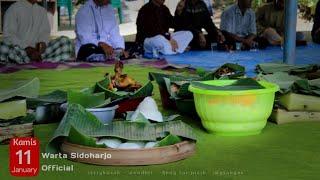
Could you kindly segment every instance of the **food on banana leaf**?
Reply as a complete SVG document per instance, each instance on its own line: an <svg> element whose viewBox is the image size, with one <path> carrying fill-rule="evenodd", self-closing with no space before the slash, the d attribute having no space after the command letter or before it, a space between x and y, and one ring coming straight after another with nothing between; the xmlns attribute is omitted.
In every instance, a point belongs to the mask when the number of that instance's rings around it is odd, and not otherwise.
<svg viewBox="0 0 320 180"><path fill-rule="evenodd" d="M121 91L134 92L143 86L126 74L123 74L123 72L124 64L120 61L116 61L114 69L115 75L110 77L110 82L108 85L107 89L112 91L116 91L120 90ZM106 76L110 75L107 72Z"/></svg>
<svg viewBox="0 0 320 180"><path fill-rule="evenodd" d="M238 78L242 76L244 76L245 72L245 68L244 67L237 64L229 63L227 63L223 65L214 72L214 77L219 79L221 78L228 77L228 79Z"/></svg>
<svg viewBox="0 0 320 180"><path fill-rule="evenodd" d="M121 143L122 143L120 139L114 138L103 138L99 140L95 143L100 144L104 144L106 147L111 148L118 148Z"/></svg>
<svg viewBox="0 0 320 180"><path fill-rule="evenodd" d="M145 143L140 141L130 141L123 143L118 146L118 149L143 149L145 147Z"/></svg>
<svg viewBox="0 0 320 180"><path fill-rule="evenodd" d="M236 72L232 69L228 67L224 67L226 68L220 68L216 73L217 75L222 76L234 75L235 73Z"/></svg>
<svg viewBox="0 0 320 180"><path fill-rule="evenodd" d="M166 121L161 123L141 123L125 121L116 121L107 125L102 124L95 116L88 112L80 104L69 104L67 111L46 148L46 152L54 153L58 153L60 145L65 140L72 143L92 147L99 147L100 145L96 143L96 138L106 137L111 138L118 138L129 141L139 141L144 142L157 141L164 138L167 133L175 135L187 140L196 140L196 136L189 125L186 124L179 120Z"/></svg>
<svg viewBox="0 0 320 180"><path fill-rule="evenodd" d="M171 92L177 94L180 88L181 87L176 84L174 83L170 85Z"/></svg>

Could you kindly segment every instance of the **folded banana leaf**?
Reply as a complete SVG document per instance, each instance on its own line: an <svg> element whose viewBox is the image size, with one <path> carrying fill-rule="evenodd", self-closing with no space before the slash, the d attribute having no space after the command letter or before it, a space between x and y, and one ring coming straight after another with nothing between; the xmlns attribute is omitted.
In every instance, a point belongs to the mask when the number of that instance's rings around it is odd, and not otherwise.
<svg viewBox="0 0 320 180"><path fill-rule="evenodd" d="M75 104L79 104L86 108L97 108L102 107L110 103L112 101L109 99L105 100L105 95L103 92L99 93L91 94L84 92L79 91L75 91L69 90L68 93L67 97L68 101L69 104L73 103Z"/></svg>
<svg viewBox="0 0 320 180"><path fill-rule="evenodd" d="M293 83L297 80L301 79L300 77L291 75L288 75L288 73L282 72L277 72L273 74L262 75L264 74L259 74L257 78L258 80L262 80L277 84L280 88L280 93L288 93L290 90Z"/></svg>
<svg viewBox="0 0 320 180"><path fill-rule="evenodd" d="M26 116L14 118L15 119L5 120L0 120L0 127L5 127L13 125L16 125L29 123L33 123L35 119L35 115L31 113L27 114Z"/></svg>
<svg viewBox="0 0 320 180"><path fill-rule="evenodd" d="M95 92L104 92L106 97L107 98L111 98L112 100L122 98L128 97L135 98L150 96L152 95L153 87L152 83L150 82L149 82L139 89L137 91L133 92L115 91L108 90L107 88L109 84L109 78L105 78L104 80L97 82L95 88Z"/></svg>
<svg viewBox="0 0 320 180"><path fill-rule="evenodd" d="M38 78L33 78L35 79L19 82L18 82L10 87L5 89L1 89L0 92L0 102L15 97L19 97L34 98L38 96L40 87L40 82Z"/></svg>
<svg viewBox="0 0 320 180"><path fill-rule="evenodd" d="M159 147L172 145L178 143L182 141L182 139L178 136L170 134L157 143L158 148Z"/></svg>
<svg viewBox="0 0 320 180"><path fill-rule="evenodd" d="M134 111L130 111L128 112L127 113L126 120L132 122L148 123L151 123L140 111L137 116L134 116L135 111L134 113Z"/></svg>
<svg viewBox="0 0 320 180"><path fill-rule="evenodd" d="M278 72L286 72L290 74L298 74L305 73L311 71L316 71L314 70L319 69L319 65L292 65L280 63L263 63L257 65L256 69L258 73L269 74L275 73Z"/></svg>
<svg viewBox="0 0 320 180"><path fill-rule="evenodd" d="M132 122L150 123L152 123L140 112L139 111L138 115L134 115L135 112L134 111L131 111L127 112L126 120ZM163 120L164 122L171 121L172 121L179 117L181 115L176 114L175 115L165 116L163 116Z"/></svg>
<svg viewBox="0 0 320 180"><path fill-rule="evenodd" d="M17 100L2 102L0 102L0 122L3 120L8 120L23 116L26 116L27 110L26 100L24 99L22 100Z"/></svg>
<svg viewBox="0 0 320 180"><path fill-rule="evenodd" d="M72 126L71 126L69 134L66 140L71 143L85 146L101 148L107 147L103 144L96 144L96 139L92 137L87 136L81 133L75 128Z"/></svg>
<svg viewBox="0 0 320 180"><path fill-rule="evenodd" d="M201 78L201 81L217 79L237 79L244 76L245 74L245 67L238 64L231 63L227 63L221 66L213 72L212 73L208 73Z"/></svg>
<svg viewBox="0 0 320 180"><path fill-rule="evenodd" d="M264 80L279 85L280 89L280 93L285 94L291 92L296 93L300 93L309 95L313 95L320 96L320 79L309 80L300 78L300 77L292 75L290 75L284 72L277 72L277 73L265 75L260 74L258 77L259 80Z"/></svg>
<svg viewBox="0 0 320 180"><path fill-rule="evenodd" d="M231 91L244 90L259 89L263 89L265 88L256 81L256 80L249 78L243 78L245 79L240 79L229 85L223 86L219 86L206 84L201 82L192 82L191 85L198 88L206 90L220 90Z"/></svg>
<svg viewBox="0 0 320 180"><path fill-rule="evenodd" d="M219 79L223 76L217 73L224 69L228 68L234 72L232 75L228 75L228 79L233 79L238 78L245 75L245 67L242 66L237 64L230 63L226 63L212 72L206 72L203 70L198 70L198 76L189 74L188 76L184 75L180 75L172 74L173 75L159 73L153 72L149 72L149 80L151 81L156 80L157 84L163 87L165 87L165 83L164 78L168 78L172 81L201 81Z"/></svg>
<svg viewBox="0 0 320 180"><path fill-rule="evenodd" d="M166 84L164 78L167 78L173 81L187 81L196 80L200 78L199 76L192 76L186 77L188 76L175 75L163 74L161 73L149 72L149 80L151 81L155 80L158 85L162 87L166 87Z"/></svg>
<svg viewBox="0 0 320 180"><path fill-rule="evenodd" d="M309 94L313 95L320 96L320 79L310 80L303 79L301 80L296 80L293 85L292 87L292 91L304 94Z"/></svg>
<svg viewBox="0 0 320 180"><path fill-rule="evenodd" d="M149 79L151 80L155 80L159 86L164 87L166 88L171 96L171 97L176 98L188 99L193 98L193 94L188 90L189 86L192 81L202 81L218 79L236 79L245 75L245 69L243 66L236 64L230 63L226 63L214 71L212 72L203 72L203 70L198 74L201 76L190 76L172 75L150 72L149 75ZM171 84L175 84L179 86L179 91L175 92L174 94L171 90ZM223 73L221 73L225 70L231 71L234 73L227 75L229 74L223 75Z"/></svg>
<svg viewBox="0 0 320 180"><path fill-rule="evenodd" d="M189 84L190 86L191 81L171 81L171 79L169 78L164 78L165 83L167 91L168 91L171 97L171 98L178 99L182 98L187 99L193 98L193 93L188 90ZM176 90L172 90L172 87L176 87L175 86L179 89Z"/></svg>
<svg viewBox="0 0 320 180"><path fill-rule="evenodd" d="M39 106L49 103L61 104L67 101L67 92L60 90L56 90L54 91L44 95L40 95L39 97L35 98L27 98L27 105L28 109L34 109Z"/></svg>
<svg viewBox="0 0 320 180"><path fill-rule="evenodd" d="M86 136L95 137L112 137L119 138L127 140L140 141L155 141L166 136L166 135L170 134L189 139L196 140L196 136L193 132L191 127L181 121L172 121L161 123L148 124L144 123L139 123L124 121L116 121L111 124L107 125L103 125L95 116L85 110L81 105L77 104L70 104L66 113L55 132L48 145L47 146L46 151L50 153L59 153L59 148L64 139L69 136L71 127L75 128L78 132Z"/></svg>

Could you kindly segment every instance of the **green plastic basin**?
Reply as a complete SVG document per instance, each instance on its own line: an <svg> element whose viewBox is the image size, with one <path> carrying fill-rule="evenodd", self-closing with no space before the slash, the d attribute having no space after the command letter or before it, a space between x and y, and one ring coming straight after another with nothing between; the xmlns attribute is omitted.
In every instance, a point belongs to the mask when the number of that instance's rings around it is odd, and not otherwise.
<svg viewBox="0 0 320 180"><path fill-rule="evenodd" d="M268 118L271 114L273 108L275 93L279 88L277 85L263 81L259 81L260 84L266 88L262 89L231 91L212 90L202 89L190 85L188 90L194 93L194 97L196 110L201 120L203 126L211 133L226 136L241 136L259 134L265 126ZM229 85L235 82L235 80L214 80L210 81L202 81L202 83L210 85L221 86Z"/></svg>

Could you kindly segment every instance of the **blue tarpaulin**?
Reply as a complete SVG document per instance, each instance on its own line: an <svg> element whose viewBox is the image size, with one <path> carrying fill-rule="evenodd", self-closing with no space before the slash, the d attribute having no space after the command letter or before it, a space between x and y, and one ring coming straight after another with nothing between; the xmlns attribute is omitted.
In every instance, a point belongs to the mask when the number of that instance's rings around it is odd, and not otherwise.
<svg viewBox="0 0 320 180"><path fill-rule="evenodd" d="M251 77L255 76L254 70L256 65L261 63L274 62L283 62L283 50L279 47L269 47L265 50L249 51L238 51L230 53L226 52L210 51L192 51L184 53L179 55L165 56L166 60L170 63L175 64L180 64L189 65L192 67L201 67L209 70L210 69L218 68L220 66L226 63L237 63L247 68L246 69L247 75ZM301 47L297 47L296 53L296 60L295 64L299 65L306 64L320 64L320 45L312 44L308 44L308 46Z"/></svg>

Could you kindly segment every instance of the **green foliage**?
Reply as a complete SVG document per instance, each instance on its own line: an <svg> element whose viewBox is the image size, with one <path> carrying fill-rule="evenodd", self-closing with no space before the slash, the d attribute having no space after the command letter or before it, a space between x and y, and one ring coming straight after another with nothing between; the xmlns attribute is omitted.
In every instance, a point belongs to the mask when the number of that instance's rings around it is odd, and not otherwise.
<svg viewBox="0 0 320 180"><path fill-rule="evenodd" d="M303 18L310 21L311 19L312 21L313 15L314 17L316 7L318 0L299 0L299 9L301 13L302 17Z"/></svg>

